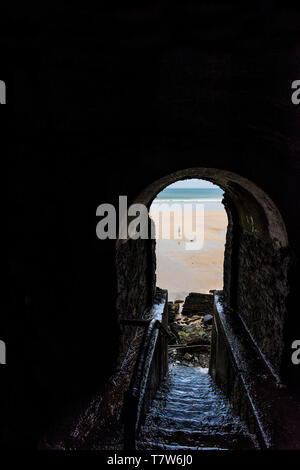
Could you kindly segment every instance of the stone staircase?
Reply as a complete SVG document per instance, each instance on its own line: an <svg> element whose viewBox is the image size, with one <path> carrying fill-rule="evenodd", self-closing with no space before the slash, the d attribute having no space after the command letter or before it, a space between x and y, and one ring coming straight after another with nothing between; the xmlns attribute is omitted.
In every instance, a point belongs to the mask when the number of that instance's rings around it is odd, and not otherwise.
<svg viewBox="0 0 300 470"><path fill-rule="evenodd" d="M233 413L232 408L228 400L216 386L208 373L208 369L171 364L168 374L158 392L148 413L144 424L141 430L137 448L143 450L161 449L218 450L229 450L252 449L258 448L255 437L250 434L245 424Z"/></svg>

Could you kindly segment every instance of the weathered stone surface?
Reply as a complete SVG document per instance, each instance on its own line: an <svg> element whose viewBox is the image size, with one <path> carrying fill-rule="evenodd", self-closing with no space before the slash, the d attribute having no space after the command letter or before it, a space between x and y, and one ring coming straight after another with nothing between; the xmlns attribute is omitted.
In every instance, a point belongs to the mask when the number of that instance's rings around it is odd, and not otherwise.
<svg viewBox="0 0 300 470"><path fill-rule="evenodd" d="M262 448L275 449L300 449L299 435L295 430L299 426L300 412L297 396L281 383L276 380L262 357L258 354L255 345L244 335L244 328L239 319L232 318L223 300L223 295L219 291L215 315L216 326L212 331L211 357L209 370L212 376L231 401L235 411L248 425L250 431L255 434Z"/></svg>
<svg viewBox="0 0 300 470"><path fill-rule="evenodd" d="M279 373L281 365L284 343L284 325L286 310L285 302L289 290L287 282L287 273L289 265L289 258L287 250L280 249L270 242L259 239L253 235L243 232L240 237L239 260L239 275L237 287L237 311L252 335L257 345L275 371Z"/></svg>
<svg viewBox="0 0 300 470"><path fill-rule="evenodd" d="M119 319L132 318L141 318L147 307L151 307L155 293L155 277L156 257L150 254L154 254L155 240L135 240L129 239L124 243L120 243L117 250L116 259L117 271L118 275L117 310ZM120 344L119 365L127 351L135 334L135 329L131 326L123 326Z"/></svg>
<svg viewBox="0 0 300 470"><path fill-rule="evenodd" d="M195 344L209 344L209 338L207 333L203 328L199 327L188 327L188 328L178 331L178 333L179 339L181 343L190 345Z"/></svg>
<svg viewBox="0 0 300 470"><path fill-rule="evenodd" d="M182 311L182 315L190 316L195 314L200 315L204 315L213 312L213 296L208 294L190 293L186 298L183 307Z"/></svg>

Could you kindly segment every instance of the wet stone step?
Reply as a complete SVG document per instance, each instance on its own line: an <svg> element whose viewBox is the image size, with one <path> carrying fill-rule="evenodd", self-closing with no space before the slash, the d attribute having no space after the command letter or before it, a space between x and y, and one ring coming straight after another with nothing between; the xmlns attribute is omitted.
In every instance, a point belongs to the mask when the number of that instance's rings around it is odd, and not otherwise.
<svg viewBox="0 0 300 470"><path fill-rule="evenodd" d="M176 399L172 400L161 403L155 405L152 409L152 415L159 414L159 415L174 414L178 413L181 414L185 413L188 414L192 413L196 416L205 412L207 414L208 412L213 416L217 415L221 420L221 416L225 417L227 421L239 422L238 418L234 416L230 416L228 412L228 406L220 404L217 408L214 403L210 401L198 400L197 402L192 400L183 402Z"/></svg>
<svg viewBox="0 0 300 470"><path fill-rule="evenodd" d="M139 448L172 448L170 447L181 448L240 449L252 449L257 445L254 436L250 435L245 424L233 413L230 403L220 390L216 387L207 370L200 367L187 367L173 363L165 380L155 398L140 432Z"/></svg>
<svg viewBox="0 0 300 470"><path fill-rule="evenodd" d="M200 398L194 397L192 401L190 397L191 396L174 393L172 392L168 398L169 399L162 399L162 404L166 405L166 403L175 404L179 405L177 406L182 406L189 405L193 407L193 409L201 404L205 403L209 403L213 400L203 400L203 398Z"/></svg>
<svg viewBox="0 0 300 470"><path fill-rule="evenodd" d="M158 414L175 413L177 412L181 414L184 413L193 413L196 415L209 411L212 416L217 415L220 419L223 414L227 421L239 422L238 418L234 416L229 415L230 408L222 403L217 407L215 402L210 400L197 400L189 399L191 400L186 399L185 401L173 398L165 402L160 403L153 406L152 413L154 415L156 411Z"/></svg>
<svg viewBox="0 0 300 470"><path fill-rule="evenodd" d="M161 413L167 414L171 413L181 415L190 416L196 416L200 415L201 417L202 411L207 414L214 415L214 410L212 410L210 404L203 402L204 403L199 402L195 403L188 402L184 403L176 400L172 401L171 400L165 404L164 409ZM199 410L199 405L201 403L201 413Z"/></svg>
<svg viewBox="0 0 300 470"><path fill-rule="evenodd" d="M228 424L224 424L216 425L209 426L209 421L202 420L204 421L200 422L199 420L187 419L170 419L158 421L153 422L151 428L157 432L160 427L167 428L172 428L173 431L182 431L186 432L190 430L192 431L205 432L209 431L212 434L216 433L221 431L225 433L232 433L237 431L244 432L244 430L240 429L239 430Z"/></svg>
<svg viewBox="0 0 300 470"><path fill-rule="evenodd" d="M199 450L208 451L217 451L230 450L226 448L213 447L201 446L197 447L193 446L188 446L176 444L161 444L153 442L149 442L146 446L144 443L140 442L137 445L138 450L163 450L168 451L172 450L183 451L201 451Z"/></svg>
<svg viewBox="0 0 300 470"><path fill-rule="evenodd" d="M174 422L173 426L177 428L185 424L188 428L189 425L194 425L199 428L204 426L211 429L222 429L226 428L235 429L241 429L237 422L232 421L228 422L227 416L218 416L217 425L216 422L216 418L215 414L206 409L202 413L198 412L197 414L192 411L179 413L181 412L168 411L163 415L154 416L152 419L154 423L160 422L164 421L169 423Z"/></svg>
<svg viewBox="0 0 300 470"><path fill-rule="evenodd" d="M245 436L230 434L221 434L209 435L194 433L187 434L183 432L180 436L178 433L173 433L172 435L162 434L159 440L148 441L147 443L139 441L138 444L138 448L152 450L157 449L176 450L180 449L199 450L251 450L255 449L255 445L249 437Z"/></svg>

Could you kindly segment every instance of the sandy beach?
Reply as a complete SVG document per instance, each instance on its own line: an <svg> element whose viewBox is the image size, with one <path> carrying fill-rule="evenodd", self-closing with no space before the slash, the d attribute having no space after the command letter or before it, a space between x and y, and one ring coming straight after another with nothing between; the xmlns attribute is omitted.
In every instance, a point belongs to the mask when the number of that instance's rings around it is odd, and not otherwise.
<svg viewBox="0 0 300 470"><path fill-rule="evenodd" d="M189 238L189 234L182 235L182 230L178 231L177 224L174 233L174 220L172 216L170 221L166 220L167 230L170 229L170 239L156 239L157 272L157 285L162 288L168 289L169 295L169 300L184 299L191 292L207 293L212 289L223 289L223 272L224 248L226 236L227 222L227 216L225 210L220 210L204 210L203 216L204 230L203 246L201 249L193 250L186 249L186 242L190 242ZM190 211L187 217L194 218L194 232L195 230L195 211ZM155 215L152 212L151 216L155 219ZM188 225L191 226L192 221L190 220ZM174 234L179 239L174 239ZM199 222L201 226L201 216ZM156 228L160 226L156 223Z"/></svg>

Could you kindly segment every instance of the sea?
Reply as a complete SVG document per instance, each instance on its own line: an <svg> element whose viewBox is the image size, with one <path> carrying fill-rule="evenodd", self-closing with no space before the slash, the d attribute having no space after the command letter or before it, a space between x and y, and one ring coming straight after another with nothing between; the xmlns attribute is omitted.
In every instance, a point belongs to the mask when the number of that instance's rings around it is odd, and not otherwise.
<svg viewBox="0 0 300 470"><path fill-rule="evenodd" d="M221 210L225 210L222 202L224 192L221 188L217 187L215 188L166 188L158 194L152 203L150 210L152 212L158 210L158 205L164 203L171 205L175 203L181 205L189 203L194 205L197 204L204 204L204 210L212 210L216 211Z"/></svg>

